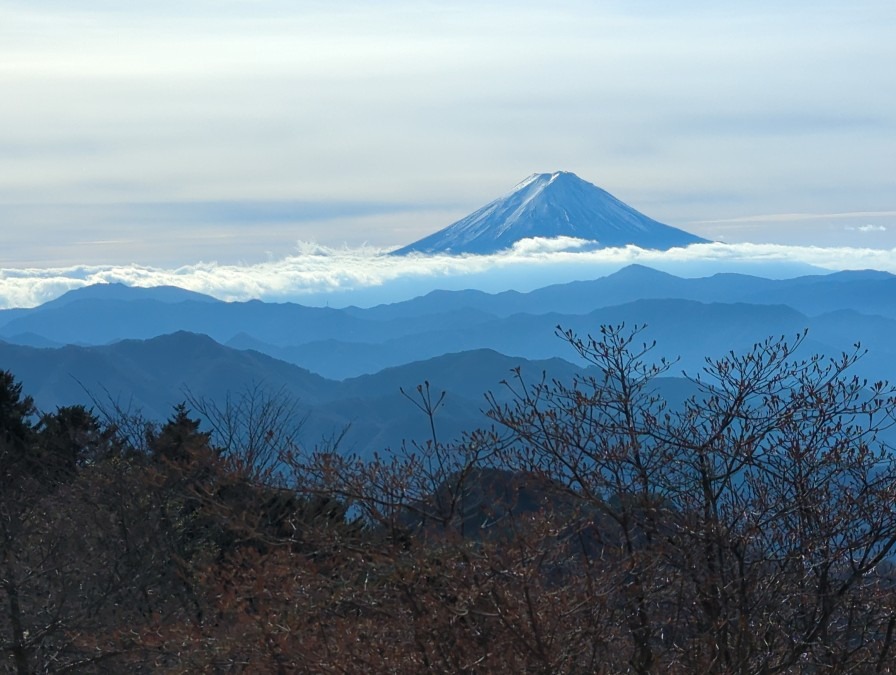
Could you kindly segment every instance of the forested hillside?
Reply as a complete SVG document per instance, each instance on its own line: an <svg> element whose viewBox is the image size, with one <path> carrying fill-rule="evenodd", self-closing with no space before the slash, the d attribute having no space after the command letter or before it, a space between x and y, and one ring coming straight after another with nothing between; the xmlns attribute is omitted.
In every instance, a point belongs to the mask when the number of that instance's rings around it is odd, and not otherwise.
<svg viewBox="0 0 896 675"><path fill-rule="evenodd" d="M506 399L489 398L494 431L471 431L455 443L443 444L439 435L440 393L425 383L407 392L432 432L429 441L365 459L325 445L309 448L298 442L296 412L287 400L259 397L208 412L200 425L195 411L179 405L164 424L127 416L103 420L79 405L37 415L24 382L3 371L0 380L0 667L8 672L547 672L887 672L893 659L896 595L890 560L896 550L896 458L877 436L894 423L894 390L852 377L855 353L834 361L792 355L800 340L767 340L748 352L709 362L689 401L670 407L655 387L667 366L653 356L637 330L606 327L594 338L565 337L592 369L565 382L518 373Z"/></svg>

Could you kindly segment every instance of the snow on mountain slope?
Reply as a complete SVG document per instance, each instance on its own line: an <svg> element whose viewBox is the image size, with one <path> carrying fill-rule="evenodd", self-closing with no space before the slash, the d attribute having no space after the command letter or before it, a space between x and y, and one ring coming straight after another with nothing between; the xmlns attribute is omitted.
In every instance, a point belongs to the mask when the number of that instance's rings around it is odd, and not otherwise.
<svg viewBox="0 0 896 675"><path fill-rule="evenodd" d="M495 200L459 221L429 236L393 252L400 255L413 252L430 253L465 253L486 254L509 248L519 240L536 237L546 238L569 237L592 242L592 246L611 247L633 244L643 248L662 250L707 241L682 230L662 224L642 214L596 186L583 180L571 172L557 172L532 175L520 183L508 194Z"/></svg>

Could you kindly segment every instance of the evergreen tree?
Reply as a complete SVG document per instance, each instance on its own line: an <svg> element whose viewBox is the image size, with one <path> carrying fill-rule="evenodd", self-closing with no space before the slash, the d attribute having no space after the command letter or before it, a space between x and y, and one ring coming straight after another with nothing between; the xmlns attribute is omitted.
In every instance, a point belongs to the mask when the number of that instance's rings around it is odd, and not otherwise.
<svg viewBox="0 0 896 675"><path fill-rule="evenodd" d="M98 459L109 451L112 445L113 430L104 430L99 419L89 410L81 405L59 407L55 413L42 415L37 428L37 442L44 476L51 480L63 480L72 477L79 466Z"/></svg>
<svg viewBox="0 0 896 675"><path fill-rule="evenodd" d="M210 449L210 433L200 431L200 420L191 418L185 403L180 403L175 408L174 413L159 431L151 435L148 444L151 453L154 458L180 463L196 459L198 454L203 454Z"/></svg>
<svg viewBox="0 0 896 675"><path fill-rule="evenodd" d="M34 428L32 419L36 412L32 397L23 394L21 385L9 371L0 371L0 491L6 492L14 488L22 474L33 468L35 458L30 453L34 437Z"/></svg>

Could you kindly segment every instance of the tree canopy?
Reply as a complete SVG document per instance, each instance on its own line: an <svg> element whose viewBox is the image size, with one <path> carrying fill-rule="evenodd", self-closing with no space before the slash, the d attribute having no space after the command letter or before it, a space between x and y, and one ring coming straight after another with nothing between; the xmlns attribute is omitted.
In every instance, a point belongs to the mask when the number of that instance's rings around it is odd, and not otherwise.
<svg viewBox="0 0 896 675"><path fill-rule="evenodd" d="M4 488L0 496L0 667L11 672L513 672L683 672L890 672L896 628L896 456L888 443L896 410L893 388L849 375L860 349L836 359L800 355L803 338L764 340L747 353L707 359L703 371L690 377L693 394L679 406L662 399L659 385L673 363L655 358L637 329L605 325L594 338L559 332L594 369L570 383L509 373L510 400L486 396L493 426L443 444L437 435L441 397L426 383L407 395L431 421L432 439L363 459L331 445L304 446L289 419L290 403L253 389L246 400L222 407L199 401L199 416L181 403L167 421L104 419L79 406L39 415L20 383L0 372L0 435Z"/></svg>

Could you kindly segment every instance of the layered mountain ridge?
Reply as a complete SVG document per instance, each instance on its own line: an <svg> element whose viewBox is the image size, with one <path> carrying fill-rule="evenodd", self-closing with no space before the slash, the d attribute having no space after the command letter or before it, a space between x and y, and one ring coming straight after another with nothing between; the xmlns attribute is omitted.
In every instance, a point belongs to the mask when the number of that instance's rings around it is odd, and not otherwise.
<svg viewBox="0 0 896 675"><path fill-rule="evenodd" d="M513 379L515 367L524 367L526 382L583 374L588 365L555 331L558 326L582 336L596 333L602 325L646 326L639 338L658 347L644 359L677 358L669 376L698 373L708 357L748 352L755 343L771 336L791 339L809 329L801 354L820 353L836 359L841 352L855 352L856 341L869 350L852 371L861 378L896 380L896 354L891 343L896 327L896 275L866 270L779 280L729 273L700 278L684 278L634 264L605 277L540 288L530 292L437 291L406 302L367 308L313 308L289 303L225 302L171 288L131 289L114 285L84 287L34 309L0 310L0 366L22 380L43 411L66 404L115 402L116 407L141 409L150 417L162 420L187 393L215 400L259 387L295 397L310 415L307 438L321 438L351 428L344 440L361 453L396 446L402 438L425 439L430 432L425 417L403 396L424 381L448 395L436 421L446 440L487 421L482 414L485 390L505 392L501 380Z"/></svg>

